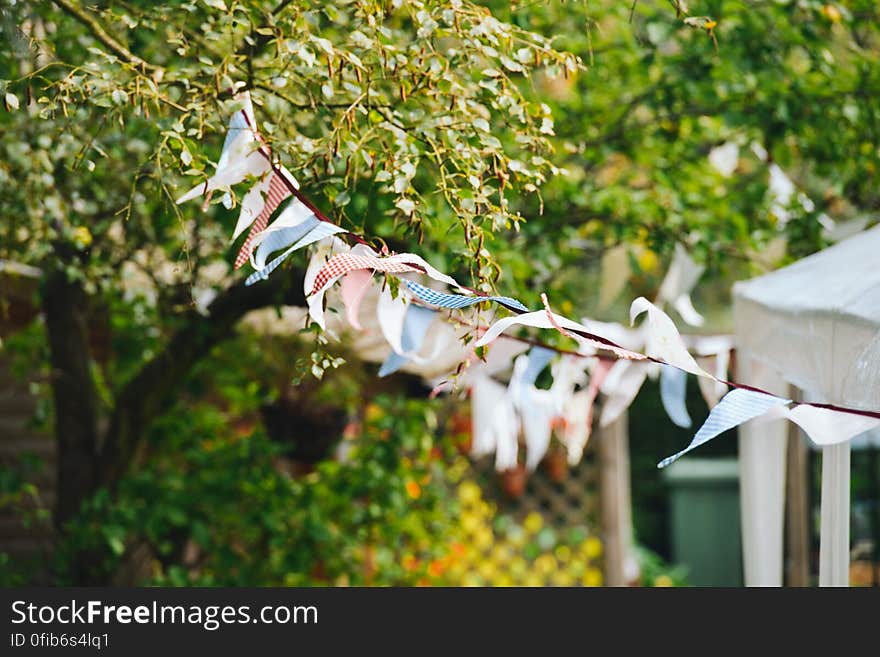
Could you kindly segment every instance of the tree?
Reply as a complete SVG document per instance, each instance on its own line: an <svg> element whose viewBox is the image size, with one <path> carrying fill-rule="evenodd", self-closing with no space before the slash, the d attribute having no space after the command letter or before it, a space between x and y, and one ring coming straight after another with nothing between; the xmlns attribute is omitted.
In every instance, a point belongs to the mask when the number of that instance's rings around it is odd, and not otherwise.
<svg viewBox="0 0 880 657"><path fill-rule="evenodd" d="M230 334L241 317L253 308L302 302L300 265L249 289L229 267L231 248L226 237L235 215L214 198L207 210L173 204L176 195L211 172L238 89L250 90L271 149L299 179L303 189L335 222L398 250L419 249L432 263L485 290L499 288L532 303L543 288L560 295L565 313L592 309L584 266L616 244L634 244L651 257L633 260L633 285L649 287L675 242L683 242L718 273L731 259L747 261L775 236L785 234L795 255L821 246L818 212L841 216L876 210L879 196L869 180L877 165L877 8L866 0L835 4L812 2L672 2L519 4L403 0L324 3L203 0L169 4L111 1L90 5L71 0L35 5L7 0L3 23L9 47L0 57L5 104L0 164L0 257L37 266L43 271L41 299L50 354L55 431L59 448L59 504L54 518L62 527L100 487L115 488L144 447L147 428L168 409L191 369ZM738 177L726 179L705 163L710 148L729 140L760 143L811 194L816 206L809 211L797 204L784 227L770 212L764 163L743 156ZM133 346L98 368L89 353L86 324L100 313L114 326L126 325ZM316 353L334 349L315 336Z"/></svg>

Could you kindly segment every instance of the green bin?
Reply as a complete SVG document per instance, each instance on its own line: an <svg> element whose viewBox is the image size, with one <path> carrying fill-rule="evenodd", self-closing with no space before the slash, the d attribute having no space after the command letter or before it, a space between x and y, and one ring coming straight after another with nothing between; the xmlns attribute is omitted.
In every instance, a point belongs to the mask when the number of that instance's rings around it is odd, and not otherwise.
<svg viewBox="0 0 880 657"><path fill-rule="evenodd" d="M686 458L675 463L663 473L669 489L670 503L670 529L673 562L687 567L687 582L695 586L743 586L739 487L739 470L737 460L729 458L713 459Z"/></svg>

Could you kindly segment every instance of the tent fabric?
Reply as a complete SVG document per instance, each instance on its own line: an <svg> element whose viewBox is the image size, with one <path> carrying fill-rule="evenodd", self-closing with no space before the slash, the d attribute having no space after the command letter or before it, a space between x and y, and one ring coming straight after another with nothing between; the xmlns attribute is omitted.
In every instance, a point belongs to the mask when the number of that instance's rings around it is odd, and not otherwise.
<svg viewBox="0 0 880 657"><path fill-rule="evenodd" d="M871 410L880 407L880 260L880 225L777 271L733 285L734 317L738 347L754 359L774 369L789 382L808 392L813 399Z"/></svg>

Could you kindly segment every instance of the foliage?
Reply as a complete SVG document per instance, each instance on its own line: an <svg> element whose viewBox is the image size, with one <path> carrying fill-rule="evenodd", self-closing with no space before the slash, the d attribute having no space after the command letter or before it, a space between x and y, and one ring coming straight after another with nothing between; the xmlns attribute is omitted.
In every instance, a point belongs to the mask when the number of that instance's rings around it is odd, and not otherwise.
<svg viewBox="0 0 880 657"><path fill-rule="evenodd" d="M238 208L175 206L174 197L212 172L237 88L250 89L264 136L315 203L342 225L399 251L417 250L438 267L482 289L499 288L533 306L545 289L565 314L598 313L596 263L613 247L624 244L631 257L619 276L650 297L676 242L683 242L716 278L780 264L768 246L785 237L790 259L811 252L828 239L818 220L823 211L838 221L871 214L880 204L874 180L878 163L878 5L870 0L742 2L732 0L553 3L401 0L281 1L194 0L172 3L124 1L32 3L1 0L5 48L0 51L0 213L0 257L41 267L48 282L58 271L83 294L82 311L109 332L112 348L78 385L95 388L102 419L143 394L122 394L168 346L192 345L206 330L211 300L235 293L242 275L231 270L228 237ZM344 569L342 559L375 563L374 581L403 582L410 576L395 565L396 535L417 546L442 521L430 513L441 498L428 481L418 499L407 502L405 480L435 474L426 455L425 403L385 400L386 414L365 425L357 459L345 464L322 463L304 479L278 471L279 449L259 428L245 441L227 421L277 393L260 367L305 384L302 372L332 370L347 353L307 332L301 340L320 344L312 355L292 345L272 362L302 362L297 373L256 358L214 354L198 373L157 384L170 390L212 382L162 418L160 404L149 407L147 458L110 493L91 499L66 539L72 554L88 547L109 559L93 563L108 571L137 541L147 541L157 565L152 582L240 582L331 581L367 581L364 569ZM814 201L810 210L796 196L785 222L768 195L767 166L749 150L754 142L764 148ZM345 412L354 414L365 379L341 368L327 397L343 396ZM730 142L741 146L735 173L727 178L706 163L712 148ZM28 347L37 368L49 369L52 354L34 333ZM182 549L190 543L206 561L181 570ZM405 510L422 505L428 510L420 520ZM346 533L371 549L358 554ZM386 502L375 514L365 496ZM307 569L321 561L321 576Z"/></svg>
<svg viewBox="0 0 880 657"><path fill-rule="evenodd" d="M114 499L104 491L93 497L68 529L56 568L62 582L74 565L68 558L86 551L94 555L93 565L103 577L128 570L146 576L136 583L168 585L239 585L412 584L416 577L400 565L403 552L416 552L430 559L453 520L454 503L447 499L444 473L434 432L436 402L379 396L368 408L362 426L344 441L344 460L323 459L306 473L284 454L284 447L247 419L246 409L254 400L242 375L231 375L214 387L191 386L195 394L156 423L151 433L151 455L143 467L123 480ZM131 562L138 546L148 546L149 569ZM202 369L203 374L224 370L209 362Z"/></svg>

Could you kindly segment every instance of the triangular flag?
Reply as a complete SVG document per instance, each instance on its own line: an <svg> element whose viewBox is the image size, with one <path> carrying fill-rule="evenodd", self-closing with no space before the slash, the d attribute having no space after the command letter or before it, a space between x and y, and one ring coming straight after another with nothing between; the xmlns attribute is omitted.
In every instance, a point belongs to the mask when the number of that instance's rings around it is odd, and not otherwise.
<svg viewBox="0 0 880 657"><path fill-rule="evenodd" d="M747 421L762 415L774 407L787 404L791 401L774 395L743 388L737 388L732 390L711 410L709 415L688 446L683 450L663 460L658 464L658 468L664 468L677 460L683 455L704 444L718 435Z"/></svg>
<svg viewBox="0 0 880 657"><path fill-rule="evenodd" d="M646 330L646 351L649 356L661 359L669 364L699 376L710 376L701 369L688 351L674 323L663 311L642 296L632 302L630 313L631 323L640 315L647 312L648 316Z"/></svg>
<svg viewBox="0 0 880 657"><path fill-rule="evenodd" d="M342 298L346 311L346 316L350 325L357 330L363 330L359 320L359 308L373 278L373 272L370 270L358 270L349 273L342 279L340 289Z"/></svg>
<svg viewBox="0 0 880 657"><path fill-rule="evenodd" d="M687 372L668 365L662 365L660 373L660 387L661 399L663 406L673 423L680 427L689 428L692 424L686 405Z"/></svg>
<svg viewBox="0 0 880 657"><path fill-rule="evenodd" d="M384 377L398 370L421 349L426 337L428 328L437 315L436 311L410 304L407 308L402 328L401 341L402 352L393 351L380 368L379 377Z"/></svg>
<svg viewBox="0 0 880 657"><path fill-rule="evenodd" d="M326 221L319 221L317 225L302 238L270 262L262 269L251 274L245 281L245 285L251 285L261 280L266 280L270 274L286 260L292 253L309 245L339 233L346 233L345 229ZM306 289L307 296L311 288L311 282ZM344 244L337 239L334 243ZM311 305L317 307L318 301ZM319 298L323 301L323 292ZM319 270L314 272L315 277Z"/></svg>
<svg viewBox="0 0 880 657"><path fill-rule="evenodd" d="M269 187L265 197L264 205L260 213L255 219L235 261L234 268L238 269L247 261L251 253L251 243L255 235L266 229L270 218L281 202L291 195L290 184L280 173L273 171L270 175Z"/></svg>
<svg viewBox="0 0 880 657"><path fill-rule="evenodd" d="M800 404L791 408L777 407L768 412L761 420L785 418L799 425L815 444L822 446L841 443L849 440L865 432L880 426L880 419L863 415L843 412L814 406L807 404Z"/></svg>

